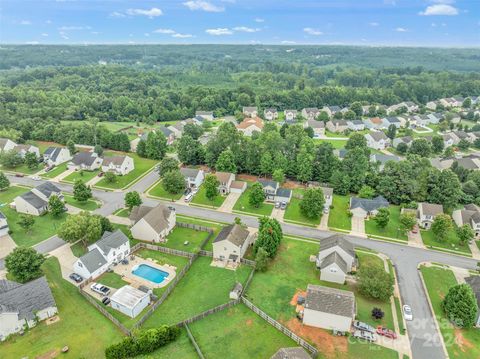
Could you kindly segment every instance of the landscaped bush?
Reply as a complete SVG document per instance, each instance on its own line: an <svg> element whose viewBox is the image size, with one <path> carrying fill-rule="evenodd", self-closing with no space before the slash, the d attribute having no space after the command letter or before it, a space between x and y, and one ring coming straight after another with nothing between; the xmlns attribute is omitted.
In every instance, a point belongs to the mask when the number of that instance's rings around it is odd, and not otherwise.
<svg viewBox="0 0 480 359"><path fill-rule="evenodd" d="M106 359L121 359L134 357L138 355L150 353L163 346L175 340L178 336L181 330L177 327L161 326L163 327L139 331L135 336L124 338L122 342L112 345L105 350Z"/></svg>

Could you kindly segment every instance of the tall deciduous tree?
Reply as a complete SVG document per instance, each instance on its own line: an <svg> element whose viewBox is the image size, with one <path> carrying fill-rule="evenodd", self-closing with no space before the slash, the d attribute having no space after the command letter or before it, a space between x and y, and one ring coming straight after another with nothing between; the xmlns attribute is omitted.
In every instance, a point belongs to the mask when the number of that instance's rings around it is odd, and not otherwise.
<svg viewBox="0 0 480 359"><path fill-rule="evenodd" d="M299 205L301 212L305 217L310 218L317 218L321 215L324 205L325 201L323 192L321 188L310 188L305 191L302 199Z"/></svg>
<svg viewBox="0 0 480 359"><path fill-rule="evenodd" d="M3 172L0 172L0 191L2 191L10 187L10 182L9 180Z"/></svg>
<svg viewBox="0 0 480 359"><path fill-rule="evenodd" d="M205 155L205 152L203 147L198 140L193 139L190 135L185 135L180 138L177 146L177 150L180 161L184 163L184 164L195 165L203 163Z"/></svg>
<svg viewBox="0 0 480 359"><path fill-rule="evenodd" d="M84 202L91 198L92 196L91 188L90 187L85 185L85 183L81 180L76 180L74 184L73 189L74 199L80 202Z"/></svg>
<svg viewBox="0 0 480 359"><path fill-rule="evenodd" d="M277 251L283 237L283 233L281 227L279 223L276 219L266 217L262 217L259 221L259 228L257 240L256 240L254 245L254 249L255 255L259 249L259 248L263 248L267 252L269 257L272 258L274 257Z"/></svg>
<svg viewBox="0 0 480 359"><path fill-rule="evenodd" d="M393 294L393 279L382 267L374 266L361 266L358 272L358 279L359 289L361 293L374 299L382 301L387 301Z"/></svg>
<svg viewBox="0 0 480 359"><path fill-rule="evenodd" d="M442 303L442 307L450 321L455 324L456 327L469 328L474 325L478 309L477 301L474 293L471 287L467 284L463 283L451 287L445 297Z"/></svg>
<svg viewBox="0 0 480 359"><path fill-rule="evenodd" d="M168 193L173 194L177 194L182 192L185 188L186 184L185 185L185 180L179 169L175 169L177 170L170 171L164 174L162 182L163 189L164 188Z"/></svg>
<svg viewBox="0 0 480 359"><path fill-rule="evenodd" d="M388 209L389 208L380 208L374 218L374 220L377 226L383 229L384 228L388 225L390 218L390 213Z"/></svg>
<svg viewBox="0 0 480 359"><path fill-rule="evenodd" d="M33 169L37 168L39 163L36 154L32 152L27 152L25 155L24 159L25 163L29 169Z"/></svg>
<svg viewBox="0 0 480 359"><path fill-rule="evenodd" d="M53 216L57 217L59 216L66 211L65 205L61 199L56 195L53 195L49 198L48 203L48 210Z"/></svg>
<svg viewBox="0 0 480 359"><path fill-rule="evenodd" d="M237 168L235 162L235 157L231 149L227 149L221 153L215 165L216 170L218 171L235 173L237 172Z"/></svg>
<svg viewBox="0 0 480 359"><path fill-rule="evenodd" d="M21 227L28 233L30 232L35 222L35 218L31 215L25 214L21 214L17 222L17 224Z"/></svg>
<svg viewBox="0 0 480 359"><path fill-rule="evenodd" d="M138 192L137 191L127 192L124 199L125 205L129 210L130 212L135 206L139 206L142 204L142 200Z"/></svg>
<svg viewBox="0 0 480 359"><path fill-rule="evenodd" d="M178 169L179 165L179 163L175 158L171 157L165 157L160 163L158 166L158 171L161 177L162 175L170 171L172 171Z"/></svg>
<svg viewBox="0 0 480 359"><path fill-rule="evenodd" d="M249 204L257 208L262 204L265 199L265 194L263 190L263 188L261 184L257 182L252 185L250 189L249 196Z"/></svg>
<svg viewBox="0 0 480 359"><path fill-rule="evenodd" d="M449 215L445 214L440 214L435 217L435 218L432 224L431 229L432 231L435 235L436 239L440 241L440 242L445 241L448 235L449 231L451 231L453 227L451 219Z"/></svg>
<svg viewBox="0 0 480 359"><path fill-rule="evenodd" d="M218 186L219 188L220 183L216 176L212 174L208 174L205 179L203 185L205 189L205 195L208 200L212 202L213 202L218 195L219 193Z"/></svg>
<svg viewBox="0 0 480 359"><path fill-rule="evenodd" d="M399 218L400 224L400 229L401 229L403 233L409 232L413 229L417 222L416 219L415 215L412 213L402 213Z"/></svg>
<svg viewBox="0 0 480 359"><path fill-rule="evenodd" d="M78 214L68 216L65 222L61 226L58 232L59 237L68 242L73 243L79 241L81 241L85 248L88 244L97 240L101 237L102 229L102 225L100 219L86 211L83 211Z"/></svg>
<svg viewBox="0 0 480 359"><path fill-rule="evenodd" d="M37 278L41 276L42 274L41 266L45 260L45 257L34 249L30 247L16 247L5 259L5 266L8 272L13 275L14 279L19 282L24 283Z"/></svg>

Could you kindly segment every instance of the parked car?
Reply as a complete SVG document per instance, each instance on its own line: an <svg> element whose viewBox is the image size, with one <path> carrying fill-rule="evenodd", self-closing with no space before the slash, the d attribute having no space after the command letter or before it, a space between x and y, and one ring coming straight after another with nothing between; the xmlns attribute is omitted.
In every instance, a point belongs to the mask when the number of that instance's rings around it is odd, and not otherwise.
<svg viewBox="0 0 480 359"><path fill-rule="evenodd" d="M15 176L16 177L24 177L24 174L20 173L16 173Z"/></svg>
<svg viewBox="0 0 480 359"><path fill-rule="evenodd" d="M413 314L410 306L406 304L404 305L403 305L402 309L405 320L410 321L414 320L413 319Z"/></svg>
<svg viewBox="0 0 480 359"><path fill-rule="evenodd" d="M91 288L93 291L99 294L104 295L108 295L110 292L110 288L107 287L101 284L97 283L92 283Z"/></svg>
<svg viewBox="0 0 480 359"><path fill-rule="evenodd" d="M375 328L363 322L356 320L353 323L353 327L356 329L366 331L373 333L375 333Z"/></svg>
<svg viewBox="0 0 480 359"><path fill-rule="evenodd" d="M397 338L397 334L393 331L380 325L381 326L377 326L376 334L384 336L388 338L395 339Z"/></svg>
<svg viewBox="0 0 480 359"><path fill-rule="evenodd" d="M415 234L418 233L419 227L418 229L418 225L415 225L412 230L411 232Z"/></svg>
<svg viewBox="0 0 480 359"><path fill-rule="evenodd" d="M176 211L176 209L172 206L168 206L168 209L172 211Z"/></svg>
<svg viewBox="0 0 480 359"><path fill-rule="evenodd" d="M327 207L323 209L323 213L326 214L330 213L329 212L329 209L331 208Z"/></svg>
<svg viewBox="0 0 480 359"><path fill-rule="evenodd" d="M377 339L376 335L373 333L367 331L359 330L355 330L353 334L353 337L358 339L362 339L371 342L375 342Z"/></svg>
<svg viewBox="0 0 480 359"><path fill-rule="evenodd" d="M54 168L54 166L48 166L45 168L45 172L48 172Z"/></svg>
<svg viewBox="0 0 480 359"><path fill-rule="evenodd" d="M190 191L192 191L190 187L187 187L184 192L185 197L186 196L192 192Z"/></svg>
<svg viewBox="0 0 480 359"><path fill-rule="evenodd" d="M83 281L83 278L79 275L76 273L71 273L69 276L70 279L77 283L79 283Z"/></svg>
<svg viewBox="0 0 480 359"><path fill-rule="evenodd" d="M108 305L111 301L110 298L106 296L106 298L105 296L102 300L102 302L104 305Z"/></svg>
<svg viewBox="0 0 480 359"><path fill-rule="evenodd" d="M100 177L104 176L104 172L99 172L98 175L98 177Z"/></svg>
<svg viewBox="0 0 480 359"><path fill-rule="evenodd" d="M38 181L42 179L38 176L32 176L31 178L36 181Z"/></svg>
<svg viewBox="0 0 480 359"><path fill-rule="evenodd" d="M283 210L285 210L287 205L288 204L284 201L282 201L281 204L280 208Z"/></svg>
<svg viewBox="0 0 480 359"><path fill-rule="evenodd" d="M281 205L280 202L275 202L275 207L276 209L280 208Z"/></svg>
<svg viewBox="0 0 480 359"><path fill-rule="evenodd" d="M194 194L192 193L188 193L190 194L186 195L184 200L186 201L184 202L190 202L192 199Z"/></svg>

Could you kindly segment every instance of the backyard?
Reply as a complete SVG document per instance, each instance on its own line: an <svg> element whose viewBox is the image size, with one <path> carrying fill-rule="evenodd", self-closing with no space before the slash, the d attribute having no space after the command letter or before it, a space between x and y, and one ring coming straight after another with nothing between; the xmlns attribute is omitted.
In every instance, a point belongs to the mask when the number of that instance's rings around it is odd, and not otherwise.
<svg viewBox="0 0 480 359"><path fill-rule="evenodd" d="M160 243L160 245L165 247L194 253L200 251L200 244L208 237L209 233L205 231L198 231L193 229L177 226L173 230L167 237L167 243Z"/></svg>
<svg viewBox="0 0 480 359"><path fill-rule="evenodd" d="M388 207L390 214L389 221L386 227L382 229L383 228L378 227L375 220L371 219L365 221L365 229L366 233L372 236L388 237L402 240L407 241L408 239L407 235L400 230L400 207L392 205Z"/></svg>
<svg viewBox="0 0 480 359"><path fill-rule="evenodd" d="M332 205L334 207L330 210L328 222L328 226L334 228L349 231L351 230L351 218L348 213L349 213L350 196L346 196L336 195L334 193Z"/></svg>
<svg viewBox="0 0 480 359"><path fill-rule="evenodd" d="M221 230L226 224L224 224L216 222L209 222L211 221L197 219L192 217L177 215L177 221L179 221L185 223L190 223L205 226L213 230L213 234L212 239L207 244L204 249L208 251L213 251L213 247L212 245L213 241L217 236Z"/></svg>
<svg viewBox="0 0 480 359"><path fill-rule="evenodd" d="M270 216L274 207L273 204L263 203L257 208L253 206L249 203L249 198L250 188L247 188L241 195L235 204L233 208L233 212L243 212L251 215L258 216Z"/></svg>
<svg viewBox="0 0 480 359"><path fill-rule="evenodd" d="M458 251L467 254L471 254L470 247L469 249L468 243L461 244L456 234L455 230L451 230L448 234L447 239L443 242L436 239L434 234L432 230L420 230L423 243L428 247Z"/></svg>
<svg viewBox="0 0 480 359"><path fill-rule="evenodd" d="M211 201L206 197L206 193L205 186L201 185L197 193L193 198L191 202L191 204L209 207L213 207L217 208L221 206L225 200L226 197L219 194L215 197L213 201Z"/></svg>
<svg viewBox="0 0 480 359"><path fill-rule="evenodd" d="M146 192L150 196L156 197L161 199L165 199L175 201L173 200L178 200L182 197L183 193L183 192L176 194L172 194L168 192L164 189L161 181L158 181L152 188Z"/></svg>

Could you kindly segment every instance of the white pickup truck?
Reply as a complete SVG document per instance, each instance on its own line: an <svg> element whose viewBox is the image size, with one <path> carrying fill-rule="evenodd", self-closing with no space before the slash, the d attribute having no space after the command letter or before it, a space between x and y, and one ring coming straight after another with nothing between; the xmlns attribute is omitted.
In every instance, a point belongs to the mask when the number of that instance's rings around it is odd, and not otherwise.
<svg viewBox="0 0 480 359"><path fill-rule="evenodd" d="M92 283L91 287L92 291L93 291L99 294L106 296L110 293L110 288L98 283Z"/></svg>

